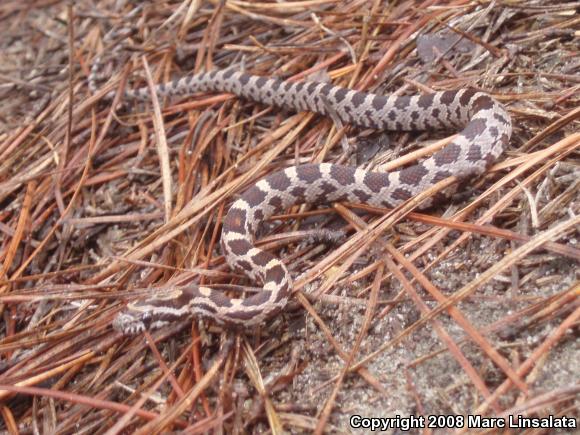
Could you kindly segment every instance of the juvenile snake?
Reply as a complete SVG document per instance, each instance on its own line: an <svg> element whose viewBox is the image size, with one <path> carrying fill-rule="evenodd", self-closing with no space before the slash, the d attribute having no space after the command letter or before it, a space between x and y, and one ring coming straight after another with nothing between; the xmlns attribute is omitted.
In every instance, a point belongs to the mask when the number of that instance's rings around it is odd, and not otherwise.
<svg viewBox="0 0 580 435"><path fill-rule="evenodd" d="M195 315L211 318L219 323L245 327L257 325L282 310L286 304L292 288L292 280L285 265L273 255L254 246L254 236L262 221L292 205L301 203L316 204L343 201L394 207L451 175L464 179L483 173L502 152L511 136L511 119L504 107L487 94L468 89L438 92L419 96L384 96L366 93L317 82L290 82L247 74L228 69L194 75L157 86L156 91L160 96L183 95L198 92L227 92L264 104L300 111L310 111L325 115L330 111L344 122L377 129L396 130L433 130L445 128L463 128L453 141L430 157L410 167L387 173L370 172L352 167L323 163L291 167L274 173L251 186L232 205L224 219L221 242L222 249L230 266L262 284L263 290L244 299L231 299L218 289L193 285L177 288L167 293L129 304L126 311L118 315L114 322L115 329L129 334L160 326L174 320ZM149 100L149 89L143 88L125 93L128 98Z"/></svg>

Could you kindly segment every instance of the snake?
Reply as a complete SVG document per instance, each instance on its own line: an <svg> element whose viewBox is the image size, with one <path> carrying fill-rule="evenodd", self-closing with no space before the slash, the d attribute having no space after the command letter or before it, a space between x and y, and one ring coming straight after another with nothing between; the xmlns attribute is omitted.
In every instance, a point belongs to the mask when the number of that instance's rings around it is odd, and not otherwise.
<svg viewBox="0 0 580 435"><path fill-rule="evenodd" d="M242 272L262 286L261 290L243 298L230 298L220 286L189 285L173 287L144 299L132 302L113 320L113 328L125 334L134 334L196 315L233 328L258 326L283 310L292 292L292 277L283 262L271 253L256 246L255 238L260 226L266 219L294 205L301 204L317 205L345 201L380 207L396 207L450 176L465 180L484 173L508 145L512 130L511 119L505 107L488 94L471 88L440 91L418 95L380 95L337 86L326 82L306 81L286 81L279 78L260 76L229 68L188 75L170 82L158 84L153 90L160 96L167 97L211 92L228 93L259 103L299 112L308 111L337 118L344 123L375 129L400 131L454 129L460 131L449 143L428 157L410 166L388 172L369 171L356 167L327 163L291 166L260 179L248 188L232 204L222 223L221 248L227 262L234 270ZM149 87L124 91L127 99L150 100ZM432 198L422 204L422 208L432 206Z"/></svg>

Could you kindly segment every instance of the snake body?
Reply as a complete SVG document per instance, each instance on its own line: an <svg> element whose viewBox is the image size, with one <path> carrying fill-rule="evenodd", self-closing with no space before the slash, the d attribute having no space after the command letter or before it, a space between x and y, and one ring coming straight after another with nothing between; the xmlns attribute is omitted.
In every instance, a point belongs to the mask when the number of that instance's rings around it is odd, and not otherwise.
<svg viewBox="0 0 580 435"><path fill-rule="evenodd" d="M446 128L462 129L454 140L432 156L410 167L387 173L371 172L356 168L326 163L301 165L278 171L252 185L232 204L223 223L221 246L230 266L245 273L252 279L262 283L263 290L243 299L231 299L218 289L193 285L181 287L131 304L114 320L114 327L125 333L134 333L192 315L208 317L219 323L237 326L254 326L281 311L286 304L292 288L292 279L285 265L273 255L254 246L254 236L261 222L288 207L301 203L316 204L343 201L394 207L432 186L437 182L452 175L463 179L483 173L502 152L511 136L511 120L504 107L487 94L469 89L439 92L417 96L380 96L318 82L292 82L252 75L229 69L188 76L167 84L157 85L156 92L162 96L181 95L199 92L227 92L258 102L297 111L310 111L325 115L331 113L345 123L385 130L432 130ZM149 98L149 89L127 90L127 97L144 100Z"/></svg>

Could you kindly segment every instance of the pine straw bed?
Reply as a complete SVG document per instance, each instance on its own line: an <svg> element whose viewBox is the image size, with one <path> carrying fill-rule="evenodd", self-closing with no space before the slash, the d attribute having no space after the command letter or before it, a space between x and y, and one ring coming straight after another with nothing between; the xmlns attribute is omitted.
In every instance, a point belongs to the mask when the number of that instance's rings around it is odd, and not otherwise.
<svg viewBox="0 0 580 435"><path fill-rule="evenodd" d="M393 5L376 2L319 0L283 3L159 1L128 17L138 2L100 1L43 1L30 8L25 2L8 0L0 5L0 238L2 325L0 391L3 430L50 433L157 432L170 430L244 432L349 432L348 416L467 414L502 416L510 414L578 416L580 383L578 332L579 188L579 110L578 3L531 1L500 3L401 1ZM252 286L250 281L230 271L217 248L222 217L237 193L264 175L299 162L340 162L354 165L369 158L400 166L402 154L452 133L388 134L338 126L328 119L306 113L292 114L224 95L198 95L114 112L103 96L109 91L166 81L195 71L238 64L252 73L296 78L309 77L376 92L416 93L470 86L488 91L508 107L515 125L510 147L487 175L467 185L463 195L425 213L412 212L412 205L392 211L339 203L322 209L296 208L268 223L261 241L284 259L297 279L292 304L285 313L246 335L235 335L207 322L186 321L132 338L112 331L111 321L128 300L155 287L196 281ZM101 54L105 79L93 95L86 86L90 67ZM321 228L346 232L335 244L319 241ZM130 25L134 31L130 38L116 39L106 33Z"/></svg>

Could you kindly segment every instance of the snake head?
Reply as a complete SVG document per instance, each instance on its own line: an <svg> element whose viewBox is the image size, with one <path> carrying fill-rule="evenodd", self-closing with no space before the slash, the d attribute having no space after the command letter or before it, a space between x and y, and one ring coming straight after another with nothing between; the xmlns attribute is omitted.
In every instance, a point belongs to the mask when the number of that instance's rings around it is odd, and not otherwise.
<svg viewBox="0 0 580 435"><path fill-rule="evenodd" d="M144 331L147 329L145 322L138 316L134 315L133 313L127 312L122 312L117 315L113 322L113 328L117 331L122 333L126 335L135 335Z"/></svg>
<svg viewBox="0 0 580 435"><path fill-rule="evenodd" d="M176 320L182 316L175 319L171 318L167 320L158 319L153 315L145 311L139 311L132 309L128 310L118 314L114 320L112 325L115 330L125 335L135 335L145 331L146 330L153 330L158 329L166 325L171 323L171 320Z"/></svg>
<svg viewBox="0 0 580 435"><path fill-rule="evenodd" d="M128 304L126 310L118 314L113 323L113 329L126 335L134 335L147 330L157 329L177 320L191 316L191 311L187 303L191 298L189 287L186 286L181 288L161 289L150 289L155 291L155 296Z"/></svg>
<svg viewBox="0 0 580 435"><path fill-rule="evenodd" d="M124 334L125 335L135 335L143 332L146 330L153 330L158 329L170 323L170 321L158 319L153 315L146 311L140 311L133 309L136 307L131 307L126 311L118 314L114 320L112 325L115 330Z"/></svg>

